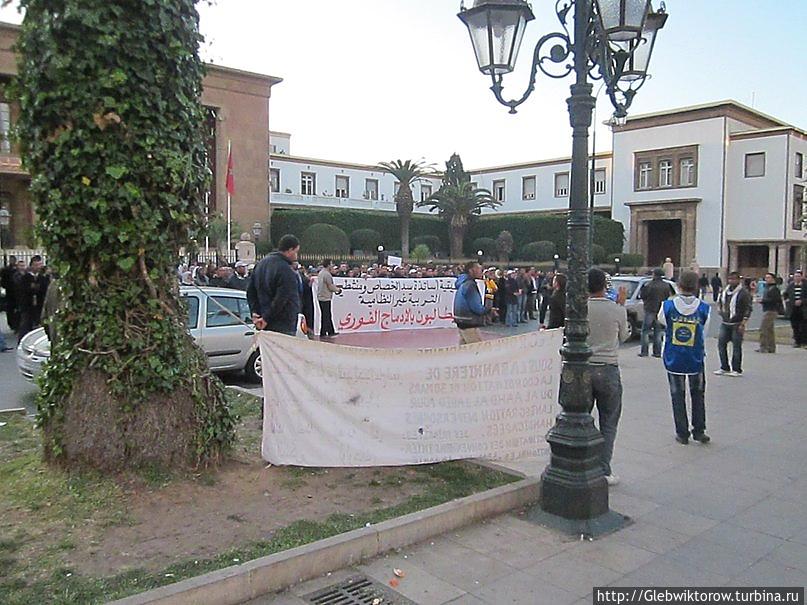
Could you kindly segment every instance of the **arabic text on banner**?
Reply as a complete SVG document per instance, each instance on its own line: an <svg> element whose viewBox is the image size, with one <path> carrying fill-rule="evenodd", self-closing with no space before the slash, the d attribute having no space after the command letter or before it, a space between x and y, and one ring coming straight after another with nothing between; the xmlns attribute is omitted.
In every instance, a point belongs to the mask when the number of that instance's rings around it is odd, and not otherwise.
<svg viewBox="0 0 807 605"><path fill-rule="evenodd" d="M453 305L456 277L442 278L399 279L385 278L334 278L335 285L342 287L342 293L332 298L332 318L336 331L347 333L453 327ZM315 304L315 333L319 334L321 320L319 306ZM484 281L477 282L484 298Z"/></svg>
<svg viewBox="0 0 807 605"><path fill-rule="evenodd" d="M370 349L340 346L289 337L278 333L260 332L258 336L263 364L264 414L262 456L273 464L325 467L334 466L350 467L417 464L468 458L507 460L547 454L545 436L559 410L557 404L562 336L561 330L550 330L458 347L435 349Z"/></svg>

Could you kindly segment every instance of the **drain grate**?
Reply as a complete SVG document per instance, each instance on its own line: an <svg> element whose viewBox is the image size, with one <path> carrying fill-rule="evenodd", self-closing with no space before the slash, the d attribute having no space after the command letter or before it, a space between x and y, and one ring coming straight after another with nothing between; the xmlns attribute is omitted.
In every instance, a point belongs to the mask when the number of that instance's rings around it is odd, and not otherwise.
<svg viewBox="0 0 807 605"><path fill-rule="evenodd" d="M377 602L383 605L418 605L412 601L378 583L361 575L353 576L342 582L320 590L303 597L306 601L315 605L372 605Z"/></svg>

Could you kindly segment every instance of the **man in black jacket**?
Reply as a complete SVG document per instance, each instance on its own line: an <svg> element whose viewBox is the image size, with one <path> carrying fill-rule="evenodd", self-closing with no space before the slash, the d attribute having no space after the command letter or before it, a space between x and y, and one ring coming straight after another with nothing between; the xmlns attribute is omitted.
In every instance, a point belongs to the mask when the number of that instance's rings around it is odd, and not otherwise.
<svg viewBox="0 0 807 605"><path fill-rule="evenodd" d="M776 276L772 273L765 274L765 281L766 285L762 299L762 303L763 317L760 329L760 345L757 351L763 353L776 353L775 321L777 317L783 310L783 306L781 293L776 284Z"/></svg>
<svg viewBox="0 0 807 605"><path fill-rule="evenodd" d="M742 344L748 320L752 312L752 298L748 290L743 287L739 273L735 271L730 273L728 277L728 286L721 292L718 303L722 320L718 340L718 346L721 368L713 373L717 375L726 375L734 377L742 377ZM728 354L728 342L732 342L732 358L730 364Z"/></svg>
<svg viewBox="0 0 807 605"><path fill-rule="evenodd" d="M28 270L20 279L17 285L16 299L20 312L20 318L18 330L18 336L20 340L28 333L40 325L42 309L50 278L44 272L44 264L40 255L34 255L31 260Z"/></svg>
<svg viewBox="0 0 807 605"><path fill-rule="evenodd" d="M718 273L716 273L711 280L711 284L713 295L713 300L716 304L722 290L722 285L723 287L722 281Z"/></svg>
<svg viewBox="0 0 807 605"><path fill-rule="evenodd" d="M296 262L300 247L299 240L293 235L284 235L279 242L278 251L267 256L256 265L247 290L247 297L253 320L257 329L283 333L292 336L296 335L296 329L301 306L300 287L300 278L292 267L292 263Z"/></svg>
<svg viewBox="0 0 807 605"><path fill-rule="evenodd" d="M642 285L638 297L643 301L644 317L641 334L641 344L640 357L647 357L649 353L649 340L652 332L653 338L653 355L657 358L661 358L662 348L663 327L659 322L657 318L662 303L669 298L672 293L670 286L663 279L663 271L657 267L653 272L653 278Z"/></svg>
<svg viewBox="0 0 807 605"><path fill-rule="evenodd" d="M793 280L787 287L784 297L787 301L794 340L794 347L799 348L807 347L807 284L804 280L803 272L799 270L794 273Z"/></svg>

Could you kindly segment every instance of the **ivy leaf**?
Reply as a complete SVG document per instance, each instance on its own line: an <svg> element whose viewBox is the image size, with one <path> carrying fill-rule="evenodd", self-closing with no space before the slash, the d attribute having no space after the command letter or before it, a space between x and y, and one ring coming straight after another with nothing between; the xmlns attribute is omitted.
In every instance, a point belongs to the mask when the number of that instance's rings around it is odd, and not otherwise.
<svg viewBox="0 0 807 605"><path fill-rule="evenodd" d="M96 246L100 243L101 237L101 232L94 230L86 230L83 234L83 239L88 245L92 247Z"/></svg>
<svg viewBox="0 0 807 605"><path fill-rule="evenodd" d="M127 170L124 166L117 165L115 166L108 166L106 169L106 174L117 180L126 174Z"/></svg>
<svg viewBox="0 0 807 605"><path fill-rule="evenodd" d="M123 271L127 272L131 270L135 263L135 257L125 257L118 260L117 264Z"/></svg>

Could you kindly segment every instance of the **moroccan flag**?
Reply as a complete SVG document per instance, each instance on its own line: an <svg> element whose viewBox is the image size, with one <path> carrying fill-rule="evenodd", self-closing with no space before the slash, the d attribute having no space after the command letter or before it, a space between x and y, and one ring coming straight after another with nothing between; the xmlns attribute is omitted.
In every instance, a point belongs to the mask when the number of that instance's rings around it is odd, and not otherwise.
<svg viewBox="0 0 807 605"><path fill-rule="evenodd" d="M233 167L234 167L232 154L231 147L228 146L227 174L226 177L226 190L230 195L234 195L234 176Z"/></svg>

